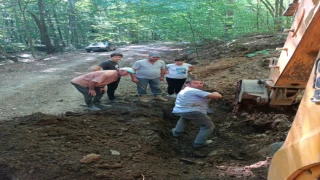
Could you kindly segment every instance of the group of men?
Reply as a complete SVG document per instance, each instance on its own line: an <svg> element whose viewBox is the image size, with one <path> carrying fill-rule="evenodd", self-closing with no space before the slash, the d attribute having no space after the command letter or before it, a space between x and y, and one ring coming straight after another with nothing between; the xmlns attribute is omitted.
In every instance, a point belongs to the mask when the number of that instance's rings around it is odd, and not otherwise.
<svg viewBox="0 0 320 180"><path fill-rule="evenodd" d="M94 71L75 78L71 82L79 92L83 94L85 102L89 110L100 110L106 108L108 105L101 103L101 98L106 92L110 101L115 100L115 90L117 89L121 76L125 76L130 75L133 82L137 84L137 92L141 102L148 102L147 91L148 84L153 95L153 99L161 101L169 101L161 96L162 92L160 88L160 82L164 81L168 67L163 60L160 60L160 55L156 53L150 53L148 59L139 60L135 62L131 68L119 68L118 61L122 60L123 55L119 53L113 53L110 60L104 61L93 69ZM172 129L172 134L174 137L178 137L182 135L187 124L187 121L191 121L199 126L200 130L193 144L193 147L200 148L212 143L212 140L207 140L214 128L211 118L207 115L208 105L208 101L211 99L217 99L223 96L217 92L208 92L202 91L203 85L202 81L198 79L193 79L187 80L186 75L192 66L188 64L182 65L184 61L183 59L177 59L175 64L171 65L171 70L170 71L178 74L170 76L175 78L166 78L168 82L168 96L176 98L175 105L173 113L180 117L175 128ZM182 90L181 89L184 83L186 87ZM179 75L182 71L183 76ZM173 92L177 94L169 94ZM107 86L107 91L104 87ZM184 68L187 70L180 70Z"/></svg>

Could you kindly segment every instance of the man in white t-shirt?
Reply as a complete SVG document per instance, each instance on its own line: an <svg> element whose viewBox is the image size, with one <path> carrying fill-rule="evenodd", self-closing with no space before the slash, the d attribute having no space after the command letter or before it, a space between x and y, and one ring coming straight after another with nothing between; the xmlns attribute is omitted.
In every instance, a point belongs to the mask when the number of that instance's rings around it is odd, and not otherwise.
<svg viewBox="0 0 320 180"><path fill-rule="evenodd" d="M174 137L179 137L183 132L188 120L193 122L198 125L200 129L198 134L193 144L193 147L200 148L212 143L212 140L206 140L211 134L214 128L214 124L212 122L211 118L207 115L208 103L208 99L217 99L222 98L221 94L217 92L212 92L212 93L200 90L203 88L203 84L201 80L190 80L186 82L186 87L182 90L180 92L177 96L173 113L181 117L177 123L175 129L172 129L172 133Z"/></svg>
<svg viewBox="0 0 320 180"><path fill-rule="evenodd" d="M134 63L132 67L136 73L137 74L131 74L132 80L133 83L134 81L137 85L137 91L139 95L142 102L148 102L147 93L147 88L149 84L151 91L153 95L153 99L163 101L167 101L167 99L166 99L161 96L162 92L160 88L160 81L164 81L164 76L166 72L165 66L165 62L161 60L160 59L160 55L156 53L150 53L148 59L139 60Z"/></svg>
<svg viewBox="0 0 320 180"><path fill-rule="evenodd" d="M166 66L168 73L166 76L166 80L168 84L167 91L168 95L167 96L172 98L176 98L176 96L181 90L188 76L188 72L190 72L195 68L191 64L185 63L183 58L177 58L179 59L175 59L175 63L169 64L166 65Z"/></svg>

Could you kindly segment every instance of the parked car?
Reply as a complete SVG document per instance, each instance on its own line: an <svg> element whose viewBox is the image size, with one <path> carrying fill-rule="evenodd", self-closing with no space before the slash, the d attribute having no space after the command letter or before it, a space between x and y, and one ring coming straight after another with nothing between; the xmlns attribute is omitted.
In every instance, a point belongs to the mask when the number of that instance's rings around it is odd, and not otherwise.
<svg viewBox="0 0 320 180"><path fill-rule="evenodd" d="M108 42L95 42L97 43L93 43L86 47L85 48L86 51L89 52L94 51L92 52L105 51L111 51L116 50L115 44L114 46L112 43Z"/></svg>

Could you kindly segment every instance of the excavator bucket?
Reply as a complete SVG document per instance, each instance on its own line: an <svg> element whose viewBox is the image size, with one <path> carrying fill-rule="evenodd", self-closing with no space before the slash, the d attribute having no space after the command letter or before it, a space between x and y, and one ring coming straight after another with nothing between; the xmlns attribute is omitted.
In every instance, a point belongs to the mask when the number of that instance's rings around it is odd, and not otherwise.
<svg viewBox="0 0 320 180"><path fill-rule="evenodd" d="M250 99L254 100L259 104L266 104L268 101L268 92L266 88L261 84L258 83L258 80L242 80L241 84L241 88L240 90L238 99L240 103L243 99Z"/></svg>
<svg viewBox="0 0 320 180"><path fill-rule="evenodd" d="M248 100L252 102L253 100L255 103L256 104L267 104L268 102L269 97L268 96L268 89L264 87L264 85L258 80L251 80L243 79L245 80L241 80L237 83L236 96L235 100L233 104L233 108L232 115L233 113L233 118L236 118L239 112L239 110L242 103L243 106L244 101L248 101Z"/></svg>

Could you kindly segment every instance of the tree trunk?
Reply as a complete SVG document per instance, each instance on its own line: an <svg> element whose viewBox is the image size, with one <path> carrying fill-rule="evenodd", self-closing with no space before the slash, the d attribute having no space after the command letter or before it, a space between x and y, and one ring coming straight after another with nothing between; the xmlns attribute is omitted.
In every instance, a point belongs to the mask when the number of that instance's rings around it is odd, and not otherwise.
<svg viewBox="0 0 320 180"><path fill-rule="evenodd" d="M33 42L31 38L30 31L29 27L28 27L25 13L26 9L26 7L27 3L24 7L22 7L21 0L18 0L18 2L19 8L22 14L24 27L25 30L26 40L27 41L32 53L32 57L36 59L34 48Z"/></svg>
<svg viewBox="0 0 320 180"><path fill-rule="evenodd" d="M37 26L40 32L40 35L42 43L46 46L46 51L49 55L50 54L54 52L50 39L47 34L46 29L43 28L43 26L39 20L32 12L28 11L28 12L32 17L36 23Z"/></svg>
<svg viewBox="0 0 320 180"><path fill-rule="evenodd" d="M274 10L275 12L274 8L268 0L261 0L261 1L268 10L270 13L270 14L274 14Z"/></svg>
<svg viewBox="0 0 320 180"><path fill-rule="evenodd" d="M275 4L274 19L275 31L281 31L282 27L282 21L281 16L282 16L280 0L275 0Z"/></svg>
<svg viewBox="0 0 320 180"><path fill-rule="evenodd" d="M62 48L60 46L59 40L55 32L56 32L53 24L52 21L50 14L49 13L47 14L50 30L51 28L54 43L55 49L56 49L60 52L62 52Z"/></svg>
<svg viewBox="0 0 320 180"><path fill-rule="evenodd" d="M79 46L77 30L77 25L75 8L75 1L73 0L69 0L69 21L71 36L71 43L75 45L77 47Z"/></svg>
<svg viewBox="0 0 320 180"><path fill-rule="evenodd" d="M257 2L257 6L256 9L257 7L257 12L256 17L257 15L256 20L256 26L258 30L260 29L259 25L260 27L259 23L260 11L260 0L258 0Z"/></svg>
<svg viewBox="0 0 320 180"><path fill-rule="evenodd" d="M61 30L60 25L59 19L57 17L55 7L53 10L53 15L56 22L56 24L60 40L62 42L62 46L65 47L66 47L66 45L64 41L64 38L63 38Z"/></svg>
<svg viewBox="0 0 320 180"><path fill-rule="evenodd" d="M224 37L226 40L230 38L230 31L232 30L233 22L233 14L234 14L233 10L228 10L228 12L227 10L225 14L226 18L226 21L224 23ZM233 0L229 0L228 3L229 4L233 4Z"/></svg>
<svg viewBox="0 0 320 180"><path fill-rule="evenodd" d="M44 5L43 0L38 0L39 14L41 24L40 22L40 24L43 30L43 34L41 35L43 38L43 43L46 45L47 49L47 53L49 54L54 52L54 49L51 43L50 37L49 37L47 28L45 18L45 9Z"/></svg>
<svg viewBox="0 0 320 180"><path fill-rule="evenodd" d="M194 29L191 22L191 15L192 14L188 13L188 19L184 16L182 16L183 18L188 24L190 28L190 30L192 34L192 42L195 43L196 42Z"/></svg>

